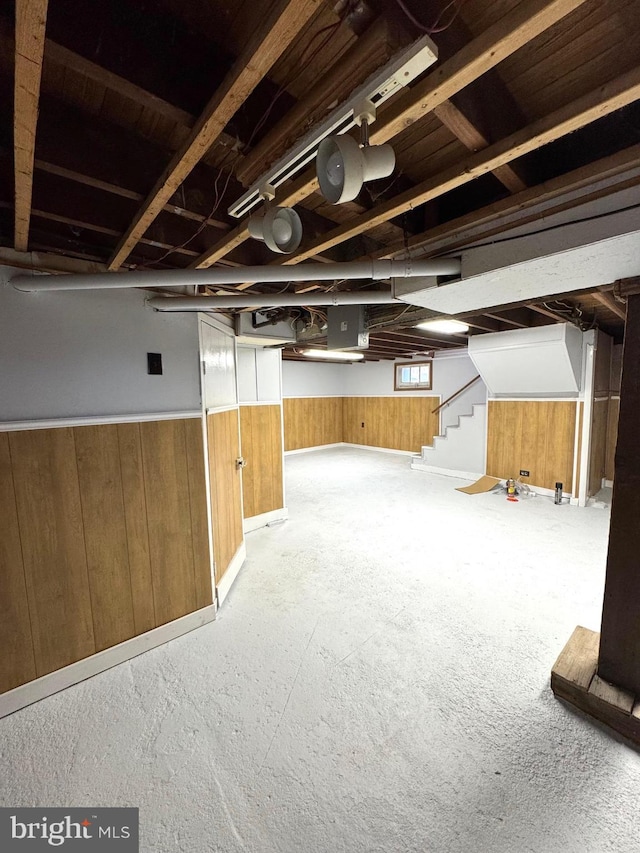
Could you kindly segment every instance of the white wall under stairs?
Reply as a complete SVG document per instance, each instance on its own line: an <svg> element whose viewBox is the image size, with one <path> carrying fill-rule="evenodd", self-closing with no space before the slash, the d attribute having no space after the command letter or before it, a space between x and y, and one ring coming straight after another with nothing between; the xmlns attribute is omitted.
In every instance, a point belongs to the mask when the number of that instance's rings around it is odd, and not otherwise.
<svg viewBox="0 0 640 853"><path fill-rule="evenodd" d="M412 458L411 469L429 471L436 473L448 473L460 476L478 477L485 472L486 450L486 405L474 404L471 413L458 416L457 424L447 426L443 435L436 436L432 446L423 446L421 455Z"/></svg>

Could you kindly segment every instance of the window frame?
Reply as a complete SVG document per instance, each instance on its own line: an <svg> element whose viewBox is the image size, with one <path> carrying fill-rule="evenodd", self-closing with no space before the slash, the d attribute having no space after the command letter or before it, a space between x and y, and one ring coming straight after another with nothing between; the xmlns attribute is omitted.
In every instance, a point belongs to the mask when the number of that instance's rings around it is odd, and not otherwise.
<svg viewBox="0 0 640 853"><path fill-rule="evenodd" d="M433 359L427 359L422 361L400 362L394 364L394 391L429 391L433 390ZM419 368L425 366L429 366L429 379L428 383L413 383L409 384L403 383L400 379L402 369L408 367Z"/></svg>

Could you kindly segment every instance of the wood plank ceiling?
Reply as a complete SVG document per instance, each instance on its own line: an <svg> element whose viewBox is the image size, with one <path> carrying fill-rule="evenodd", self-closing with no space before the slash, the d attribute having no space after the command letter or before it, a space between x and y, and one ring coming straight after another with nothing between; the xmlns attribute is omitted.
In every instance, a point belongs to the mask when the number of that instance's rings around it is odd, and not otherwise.
<svg viewBox="0 0 640 853"><path fill-rule="evenodd" d="M413 256L433 257L500 233L507 224L535 222L537 205L575 187L592 187L602 175L621 175L640 161L640 69L639 64L640 0L327 0L100 0L4 0L0 18L0 262L51 271L192 268L356 259ZM392 142L398 159L393 177L367 184L356 201L333 207L321 197L313 169L282 185L275 202L296 206L304 223L304 243L294 255L274 257L260 242L249 239L246 224L228 216L227 207L305 132L399 49L427 31L440 51L437 64L383 106L371 131L371 143ZM596 291L469 316L470 335L566 320L587 328L598 326L621 340L626 310L605 281ZM372 306L368 312L371 336L367 359L402 357L465 345L466 336L431 336L413 327L432 312L412 307ZM344 287L341 283L288 284L285 270L280 285L237 285L238 290L303 292ZM303 312L309 322L322 318L322 311ZM300 357L292 346L284 357ZM313 346L326 345L320 334Z"/></svg>

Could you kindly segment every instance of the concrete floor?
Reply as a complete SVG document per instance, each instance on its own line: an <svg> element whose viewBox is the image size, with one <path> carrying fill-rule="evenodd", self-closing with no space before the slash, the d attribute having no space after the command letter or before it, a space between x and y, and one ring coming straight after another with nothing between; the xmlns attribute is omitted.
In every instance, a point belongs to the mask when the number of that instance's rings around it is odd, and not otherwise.
<svg viewBox="0 0 640 853"><path fill-rule="evenodd" d="M595 853L637 851L640 843L640 756L553 699L549 686L550 667L576 624L599 628L609 512L596 508L556 507L548 497L512 504L492 494L469 497L453 490L458 480L410 471L407 457L341 448L287 458L289 523L248 535L248 560L216 623L0 721L0 805L139 805L143 852L222 851L337 853L409 851L413 853Z"/></svg>

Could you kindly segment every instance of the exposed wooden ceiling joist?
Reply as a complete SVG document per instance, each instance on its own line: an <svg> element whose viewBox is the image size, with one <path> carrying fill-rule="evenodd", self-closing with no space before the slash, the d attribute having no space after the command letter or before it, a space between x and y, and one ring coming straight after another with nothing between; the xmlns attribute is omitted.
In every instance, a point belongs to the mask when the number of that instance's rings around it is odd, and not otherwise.
<svg viewBox="0 0 640 853"><path fill-rule="evenodd" d="M447 100L536 36L579 7L586 0L524 0L505 16L431 73L420 83L412 87L387 110L372 129L371 138L372 145L387 142L403 130ZM226 237L199 258L191 267L200 268L210 266L250 237L246 225L241 224ZM310 170L285 187L275 200L281 206L292 206L318 189L317 177ZM507 163L498 163L496 169Z"/></svg>
<svg viewBox="0 0 640 853"><path fill-rule="evenodd" d="M14 246L17 251L27 251L31 210L36 130L44 48L48 0L16 0L15 33L14 122L14 147L15 215Z"/></svg>
<svg viewBox="0 0 640 853"><path fill-rule="evenodd" d="M545 216L558 213L640 183L637 177L619 182L615 180L635 167L640 160L640 143L569 172L559 177L543 183L464 215L440 224L422 233L409 237L405 245L404 241L372 253L370 258L392 258L403 254L408 250L413 253L420 251L421 257L429 257L444 251L454 250L469 243L485 239L503 231L507 224L523 225L537 220L540 214L536 208L541 204L545 204ZM584 193L579 192L597 182L609 182L594 192ZM550 207L546 204L557 199L558 203Z"/></svg>
<svg viewBox="0 0 640 853"><path fill-rule="evenodd" d="M611 294L603 291L593 291L591 295L599 302L607 308L621 320L626 321L626 313L625 306L621 303L617 302Z"/></svg>
<svg viewBox="0 0 640 853"><path fill-rule="evenodd" d="M286 259L285 264L297 263L319 252L324 251L366 231L370 227L379 224L438 197L522 156L583 127L637 100L640 96L640 68L635 68L602 86L471 157L466 161L446 170L364 214L349 224L332 230L317 241Z"/></svg>
<svg viewBox="0 0 640 853"><path fill-rule="evenodd" d="M320 0L280 0L259 28L199 117L188 138L162 173L118 245L109 263L110 270L117 270L140 238L196 164L202 159L240 106L320 7Z"/></svg>
<svg viewBox="0 0 640 853"><path fill-rule="evenodd" d="M472 152L483 150L489 146L489 141L475 124L451 101L447 100L433 110L438 119ZM492 172L495 176L510 192L515 193L525 189L527 185L512 166L508 164L499 167Z"/></svg>

